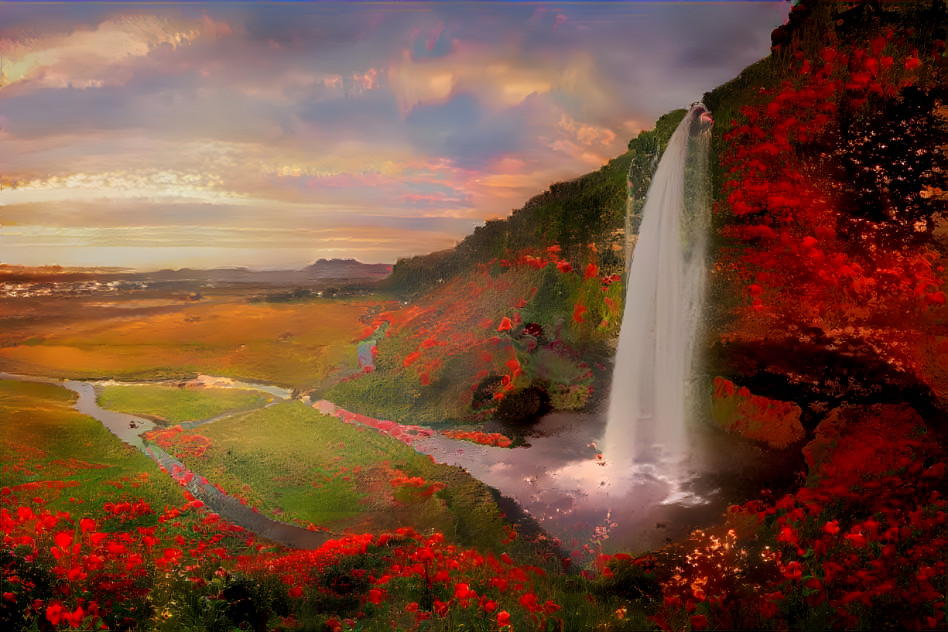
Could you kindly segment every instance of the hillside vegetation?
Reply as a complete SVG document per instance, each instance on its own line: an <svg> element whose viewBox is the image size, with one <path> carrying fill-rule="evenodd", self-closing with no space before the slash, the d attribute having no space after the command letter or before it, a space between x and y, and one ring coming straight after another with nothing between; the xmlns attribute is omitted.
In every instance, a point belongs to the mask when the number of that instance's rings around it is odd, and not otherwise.
<svg viewBox="0 0 948 632"><path fill-rule="evenodd" d="M386 286L411 301L411 306L382 313L375 318L364 336L376 345L373 371L335 385L325 395L336 403L371 415L415 423L476 422L493 416L513 422L528 421L549 410L578 410L599 399L608 384L608 366L622 313L627 229L634 232L655 164L686 110L678 109L659 118L654 129L643 131L629 142L627 151L600 169L572 181L555 184L504 220L490 220L453 249L398 261ZM627 228L627 209L632 219Z"/></svg>
<svg viewBox="0 0 948 632"><path fill-rule="evenodd" d="M309 506L297 494L263 495L273 482L309 481L332 498L374 497L426 509L423 534L409 525L332 539L315 551L294 551L258 544L89 419L71 410L73 396L55 386L0 382L0 451L4 455L0 555L4 629L223 630L681 630L947 629L948 509L944 423L948 409L948 310L945 299L946 10L942 0L920 3L799 2L787 26L775 31L773 55L704 97L715 116L713 174L715 244L706 346L713 420L735 442L753 442L768 455L797 455L797 482L735 500L715 523L693 530L688 539L645 554L601 555L592 547L567 552L559 541L510 526L477 484L453 494L459 474L426 462L401 446L363 444L357 431L294 401L230 420L204 438L167 427L156 434L210 466L238 460L241 478L254 475L263 508L292 510L301 521L347 517L304 515ZM416 421L528 419L544 407L574 409L590 405L608 382L608 362L621 313L626 171L633 163L633 211L675 112L605 168L537 196L510 218L487 225L453 250L398 263L391 282L409 302L369 315L358 338L376 344L361 373L335 385L325 396L346 408L375 416ZM449 534L434 529L483 508L478 528ZM350 468L341 459L359 460L376 449L389 455L386 469ZM303 436L340 453L310 465ZM261 458L238 439L243 436L284 447ZM275 441L266 424L283 432Z"/></svg>

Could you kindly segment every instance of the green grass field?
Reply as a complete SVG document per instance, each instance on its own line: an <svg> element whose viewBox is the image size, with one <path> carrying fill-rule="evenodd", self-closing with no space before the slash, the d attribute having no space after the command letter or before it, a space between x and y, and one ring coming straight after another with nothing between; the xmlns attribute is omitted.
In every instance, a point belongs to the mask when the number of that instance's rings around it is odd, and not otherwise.
<svg viewBox="0 0 948 632"><path fill-rule="evenodd" d="M230 412L248 410L260 407L271 401L272 397L262 392L237 389L217 388L204 388L198 389L156 385L106 385L98 399L99 406L112 410L135 414L146 414L164 419L170 424L207 419Z"/></svg>
<svg viewBox="0 0 948 632"><path fill-rule="evenodd" d="M144 499L156 509L185 502L182 488L161 472L155 462L134 448L123 443L93 418L81 414L72 408L77 395L54 384L0 380L0 458L3 486L14 488L25 484L30 495L42 498L49 509L77 510L76 504L91 503L100 508L105 501L119 502L123 497Z"/></svg>
<svg viewBox="0 0 948 632"><path fill-rule="evenodd" d="M420 531L437 529L461 543L494 546L505 537L500 516L488 488L459 469L437 464L409 447L374 430L346 424L295 401L216 421L194 430L214 443L202 456L184 456L186 465L268 514L303 524L310 523L335 530L374 531L411 525ZM399 478L419 477L426 482L422 487L392 484ZM444 488L425 495L432 483Z"/></svg>

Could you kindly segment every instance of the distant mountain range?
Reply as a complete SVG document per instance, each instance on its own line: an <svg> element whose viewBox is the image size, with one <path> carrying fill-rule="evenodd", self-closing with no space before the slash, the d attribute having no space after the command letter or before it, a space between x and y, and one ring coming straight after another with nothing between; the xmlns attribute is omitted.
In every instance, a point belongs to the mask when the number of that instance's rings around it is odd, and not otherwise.
<svg viewBox="0 0 948 632"><path fill-rule="evenodd" d="M242 284L293 285L324 284L328 282L368 282L382 280L390 275L393 266L385 264L366 264L353 259L320 259L310 265L298 270L271 270L257 271L242 267L203 270L186 268L178 269L165 269L153 272L145 272L115 268L65 268L57 266L29 267L0 264L0 282L29 282L33 283L83 281L91 280L104 281L119 280L157 282L197 282L215 284Z"/></svg>
<svg viewBox="0 0 948 632"><path fill-rule="evenodd" d="M301 271L315 278L322 279L381 279L387 277L392 272L393 266L386 264L365 264L353 259L319 259L314 263L302 269Z"/></svg>

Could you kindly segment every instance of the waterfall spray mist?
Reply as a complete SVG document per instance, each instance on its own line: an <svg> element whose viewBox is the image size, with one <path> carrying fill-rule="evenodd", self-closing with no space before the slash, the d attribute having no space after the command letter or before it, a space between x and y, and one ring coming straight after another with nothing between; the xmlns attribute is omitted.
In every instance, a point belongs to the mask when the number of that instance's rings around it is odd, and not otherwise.
<svg viewBox="0 0 948 632"><path fill-rule="evenodd" d="M661 477L679 481L688 469L692 451L688 430L691 409L695 342L704 300L709 207L707 166L710 141L711 118L703 104L693 106L673 134L652 178L627 276L627 292L616 358L603 451L614 475L646 463Z"/></svg>

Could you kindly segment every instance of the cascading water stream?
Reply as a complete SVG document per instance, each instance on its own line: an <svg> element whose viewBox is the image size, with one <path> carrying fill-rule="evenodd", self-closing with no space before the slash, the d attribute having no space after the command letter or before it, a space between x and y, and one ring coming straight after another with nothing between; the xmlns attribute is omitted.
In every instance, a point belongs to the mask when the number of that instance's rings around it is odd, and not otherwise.
<svg viewBox="0 0 948 632"><path fill-rule="evenodd" d="M678 483L687 478L695 457L688 433L695 342L704 300L708 219L707 168L712 118L703 104L694 104L673 134L655 172L642 211L642 220L627 276L627 293L615 364L603 449L613 479L644 473Z"/></svg>
<svg viewBox="0 0 948 632"><path fill-rule="evenodd" d="M438 435L416 440L413 446L441 463L459 466L515 502L555 539L590 542L605 551L647 551L658 547L669 538L685 538L694 524L712 520L720 514L719 481L746 480L753 456L730 445L722 463L718 458L710 468L697 470L687 425L692 412L688 402L693 353L702 309L709 210L707 168L711 118L704 106L694 106L675 131L653 177L629 273L627 297L608 417L593 411L585 413L554 412L540 420L527 448L506 449L466 444ZM719 449L708 448L708 456L723 454ZM701 475L714 469L714 481Z"/></svg>

